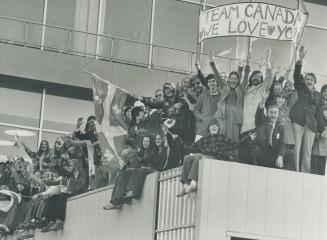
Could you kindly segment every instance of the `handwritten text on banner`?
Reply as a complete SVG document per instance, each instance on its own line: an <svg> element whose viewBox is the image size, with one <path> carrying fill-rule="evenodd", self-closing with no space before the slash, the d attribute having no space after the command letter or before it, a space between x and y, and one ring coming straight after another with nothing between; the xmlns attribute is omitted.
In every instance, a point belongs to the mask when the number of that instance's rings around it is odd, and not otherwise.
<svg viewBox="0 0 327 240"><path fill-rule="evenodd" d="M305 14L297 10L293 10L279 6L262 3L242 3L238 4L232 4L218 7L205 11L200 14L199 29L199 41L209 38L227 36L249 36L261 38L272 39L287 41L296 41L302 30L301 30L306 18Z"/></svg>

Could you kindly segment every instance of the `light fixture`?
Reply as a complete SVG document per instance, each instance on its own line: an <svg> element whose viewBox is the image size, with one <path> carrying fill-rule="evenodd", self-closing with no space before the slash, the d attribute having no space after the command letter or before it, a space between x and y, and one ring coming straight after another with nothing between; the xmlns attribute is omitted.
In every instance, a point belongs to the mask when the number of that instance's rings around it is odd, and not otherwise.
<svg viewBox="0 0 327 240"><path fill-rule="evenodd" d="M35 136L35 133L30 131L24 130L18 130L14 129L16 130L6 130L3 132L7 135L14 136L24 137L28 137Z"/></svg>
<svg viewBox="0 0 327 240"><path fill-rule="evenodd" d="M0 140L0 146L14 146L14 142L5 140Z"/></svg>

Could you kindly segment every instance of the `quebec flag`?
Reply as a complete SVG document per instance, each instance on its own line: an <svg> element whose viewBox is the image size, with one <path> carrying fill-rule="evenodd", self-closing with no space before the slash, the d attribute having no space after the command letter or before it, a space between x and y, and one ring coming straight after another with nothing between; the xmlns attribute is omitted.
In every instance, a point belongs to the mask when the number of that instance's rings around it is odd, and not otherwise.
<svg viewBox="0 0 327 240"><path fill-rule="evenodd" d="M125 137L127 135L128 127L128 123L124 116L124 108L133 106L133 104L137 99L131 94L108 81L102 79L93 73L93 94L95 110L95 114L97 123L97 129L98 139L102 154L102 166L103 170L112 171L116 171L120 169L122 165L122 161L119 156L119 152L122 150Z"/></svg>

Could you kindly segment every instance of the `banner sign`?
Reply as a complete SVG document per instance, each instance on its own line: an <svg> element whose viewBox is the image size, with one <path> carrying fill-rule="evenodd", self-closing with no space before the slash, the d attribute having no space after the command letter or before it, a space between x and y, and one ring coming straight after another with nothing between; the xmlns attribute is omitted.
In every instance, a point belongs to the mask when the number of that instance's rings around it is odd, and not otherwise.
<svg viewBox="0 0 327 240"><path fill-rule="evenodd" d="M256 3L245 3L233 4L221 6L201 12L199 22L199 41L210 38L228 36L245 36L252 37L285 41L292 41L296 42L306 23L306 14L300 11L264 3Z"/></svg>

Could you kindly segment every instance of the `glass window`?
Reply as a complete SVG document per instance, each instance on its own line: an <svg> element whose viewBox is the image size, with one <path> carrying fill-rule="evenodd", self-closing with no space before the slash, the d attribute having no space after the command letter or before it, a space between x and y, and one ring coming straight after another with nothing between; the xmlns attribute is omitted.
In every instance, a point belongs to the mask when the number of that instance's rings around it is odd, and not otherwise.
<svg viewBox="0 0 327 240"><path fill-rule="evenodd" d="M278 67L279 66L287 69L290 65L294 52L293 53L294 50L293 43L288 41L280 41L265 39L260 39L252 38L252 51L253 57L252 61L260 64L264 58L267 49L269 48L272 50L271 61L272 66L274 66Z"/></svg>
<svg viewBox="0 0 327 240"><path fill-rule="evenodd" d="M23 147L19 145L19 147L14 145L15 141L15 134L19 135L19 140L23 142L33 151L37 151L38 132L36 131L29 130L25 129L21 129L4 126L0 126L0 158L2 161L6 159L6 156L10 155L15 156L17 155L22 156L25 158L29 158L25 152Z"/></svg>
<svg viewBox="0 0 327 240"><path fill-rule="evenodd" d="M8 17L15 18L42 23L43 14L44 0L1 0L0 16L4 16ZM25 41L25 33L26 25L24 22L20 22L13 20L0 19L0 35L1 39L12 40L22 43ZM40 44L41 38L41 34L42 30L41 25L29 24L28 29L28 33L27 38L28 42L31 42L36 44Z"/></svg>
<svg viewBox="0 0 327 240"><path fill-rule="evenodd" d="M239 40L240 39L244 39L246 38L230 37L221 37L219 38L215 38L207 39L203 41L203 52L209 55L210 51L213 51L215 55L216 56L215 61L220 70L220 71L229 72L236 69L230 69L232 68L230 58L234 58L235 59L237 55L241 55L238 51L237 46L240 45ZM201 61L203 68L209 70L207 71L212 72L211 68L209 64L209 58L208 56L205 62Z"/></svg>
<svg viewBox="0 0 327 240"><path fill-rule="evenodd" d="M5 123L21 125L33 127L39 127L39 120L41 104L41 100L42 96L41 93L38 93L23 91L0 87L0 110L1 108L0 117L0 121Z"/></svg>
<svg viewBox="0 0 327 240"><path fill-rule="evenodd" d="M286 0L288 1L282 0L258 0L254 2L262 2L266 3L280 6L288 8L297 9L298 7L298 0Z"/></svg>
<svg viewBox="0 0 327 240"><path fill-rule="evenodd" d="M320 93L320 91L321 87L326 84L327 84L327 75L324 75L316 74L317 79L317 83L315 87Z"/></svg>
<svg viewBox="0 0 327 240"><path fill-rule="evenodd" d="M151 9L152 0L140 0L136 1L124 0L107 0L106 5L103 35L107 35L115 37L148 43L150 35ZM132 60L141 63L147 63L147 59L149 46L147 45L120 40L114 40L113 56L115 59L128 60ZM112 43L105 38L100 38L100 54L104 56L108 56L108 44Z"/></svg>
<svg viewBox="0 0 327 240"><path fill-rule="evenodd" d="M325 27L327 27L327 13L326 15L327 10L327 6L326 5L322 5L310 3L308 3L306 1L305 6L306 8L309 13L308 23Z"/></svg>
<svg viewBox="0 0 327 240"><path fill-rule="evenodd" d="M70 37L70 48L73 48L75 52L84 53L95 55L96 51L97 35L93 35L97 33L98 26L99 12L99 8L100 0L89 0L85 1L77 1L76 4L75 20L74 25L74 29L88 33L76 32L72 33Z"/></svg>
<svg viewBox="0 0 327 240"><path fill-rule="evenodd" d="M298 4L298 0L286 0L288 1L282 0L258 0L252 2L262 2L277 5L290 8L297 8ZM207 4L211 4L217 6L225 5L230 4L236 3L249 2L249 0L205 0L206 5Z"/></svg>
<svg viewBox="0 0 327 240"><path fill-rule="evenodd" d="M53 1L48 1L47 15L46 19L46 23L51 25L63 27L73 29L75 20L76 0L57 0ZM51 48L62 49L68 49L70 40L70 36L68 31L61 29L50 27L45 27L45 47Z"/></svg>
<svg viewBox="0 0 327 240"><path fill-rule="evenodd" d="M209 4L217 6L225 5L230 4L244 2L250 2L247 0L204 0L205 2L205 4Z"/></svg>
<svg viewBox="0 0 327 240"><path fill-rule="evenodd" d="M71 132L75 130L76 122L79 117L84 117L85 119L89 116L94 114L94 107L93 102L69 98L50 95L46 95L45 101L44 116L44 126L43 124L44 129L49 129L68 132Z"/></svg>
<svg viewBox="0 0 327 240"><path fill-rule="evenodd" d="M154 25L154 33L153 40L154 44L192 51L196 53L197 47L198 24L200 5L173 0L162 0L156 1ZM155 66L167 67L176 66L174 67L181 70L190 71L191 66L190 61L192 53L173 50L161 47L154 47L154 52L152 62Z"/></svg>
<svg viewBox="0 0 327 240"><path fill-rule="evenodd" d="M44 0L27 0L29 1L23 0L1 0L1 4L0 13L1 16L7 16L9 17L38 22L42 23L43 14Z"/></svg>
<svg viewBox="0 0 327 240"><path fill-rule="evenodd" d="M307 27L305 31L300 44L305 46L307 50L307 54L305 58L304 63L303 70L307 72L313 72L317 74L326 75L327 75L327 51L325 47L325 43L327 42L327 31L325 30L315 29L316 28Z"/></svg>

